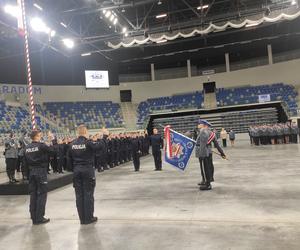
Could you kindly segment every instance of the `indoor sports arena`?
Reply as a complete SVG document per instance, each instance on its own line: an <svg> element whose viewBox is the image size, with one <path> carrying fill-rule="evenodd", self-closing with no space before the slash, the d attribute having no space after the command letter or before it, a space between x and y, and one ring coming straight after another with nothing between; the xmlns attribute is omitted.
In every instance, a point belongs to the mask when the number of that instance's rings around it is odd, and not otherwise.
<svg viewBox="0 0 300 250"><path fill-rule="evenodd" d="M295 0L71 0L0 0L0 249L11 250L159 250L300 250L300 97L300 2Z"/></svg>

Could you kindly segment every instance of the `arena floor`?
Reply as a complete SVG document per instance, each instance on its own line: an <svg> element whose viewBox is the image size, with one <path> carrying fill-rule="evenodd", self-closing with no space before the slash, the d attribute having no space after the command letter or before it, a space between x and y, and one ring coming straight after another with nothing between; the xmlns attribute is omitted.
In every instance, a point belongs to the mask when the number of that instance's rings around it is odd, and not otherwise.
<svg viewBox="0 0 300 250"><path fill-rule="evenodd" d="M118 250L195 249L252 249L300 249L300 145L286 145L251 147L246 141L226 150L231 161L224 161L215 156L216 181L213 185L213 190L208 192L199 192L197 185L200 179L200 172L197 161L194 157L186 173L181 173L169 166L164 166L163 172L154 172L151 156L143 159L141 164L142 172L134 173L131 164L97 175L97 185L95 195L95 214L101 219L96 225L80 226L77 217L73 189L71 185L49 193L47 207L47 216L51 218L51 222L43 226L32 226L28 212L28 196L0 197L0 249L41 249L45 250L54 249L114 249Z"/></svg>

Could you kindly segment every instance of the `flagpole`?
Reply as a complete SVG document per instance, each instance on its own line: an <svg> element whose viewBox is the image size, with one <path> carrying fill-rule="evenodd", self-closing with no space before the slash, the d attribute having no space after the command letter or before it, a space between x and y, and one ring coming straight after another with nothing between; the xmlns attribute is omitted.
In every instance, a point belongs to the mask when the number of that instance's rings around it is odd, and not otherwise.
<svg viewBox="0 0 300 250"><path fill-rule="evenodd" d="M27 81L29 93L29 101L30 111L31 117L32 129L36 129L35 109L34 103L33 92L32 82L31 71L30 56L29 51L29 47L28 34L26 18L25 5L25 0L18 0L18 1L20 4L21 9L22 17L24 32L24 38L25 56L25 60L27 72Z"/></svg>

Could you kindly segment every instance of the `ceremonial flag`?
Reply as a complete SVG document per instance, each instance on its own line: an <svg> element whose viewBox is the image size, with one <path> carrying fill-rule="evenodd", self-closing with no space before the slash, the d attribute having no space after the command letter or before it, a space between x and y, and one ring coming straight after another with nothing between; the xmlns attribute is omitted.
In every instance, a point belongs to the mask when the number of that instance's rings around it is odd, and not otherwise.
<svg viewBox="0 0 300 250"><path fill-rule="evenodd" d="M195 146L195 141L171 129L169 125L164 128L165 140L165 161L183 172L186 168L190 159L192 153Z"/></svg>

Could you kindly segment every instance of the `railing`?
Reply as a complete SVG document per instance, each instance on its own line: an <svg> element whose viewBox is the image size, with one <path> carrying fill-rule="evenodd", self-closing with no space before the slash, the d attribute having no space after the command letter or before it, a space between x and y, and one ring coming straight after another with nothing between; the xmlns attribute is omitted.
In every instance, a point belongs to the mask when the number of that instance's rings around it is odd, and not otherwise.
<svg viewBox="0 0 300 250"><path fill-rule="evenodd" d="M151 81L151 74L129 74L127 75L119 75L119 81L122 82L138 82Z"/></svg>
<svg viewBox="0 0 300 250"><path fill-rule="evenodd" d="M163 69L159 70L155 70L155 79L158 80L174 79L179 78L184 78L188 77L187 68L188 67L181 67L181 68Z"/></svg>
<svg viewBox="0 0 300 250"><path fill-rule="evenodd" d="M242 61L230 63L230 70L233 71L245 69L255 67L267 65L269 64L268 58L266 57L263 57L259 58L251 59L247 61Z"/></svg>
<svg viewBox="0 0 300 250"><path fill-rule="evenodd" d="M292 50L294 51L285 52L274 54L273 55L273 61L274 63L278 63L286 61L293 60L300 58L300 50Z"/></svg>

